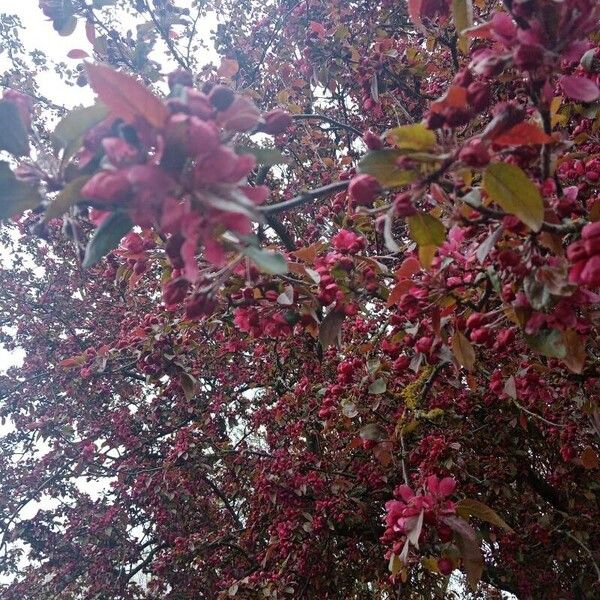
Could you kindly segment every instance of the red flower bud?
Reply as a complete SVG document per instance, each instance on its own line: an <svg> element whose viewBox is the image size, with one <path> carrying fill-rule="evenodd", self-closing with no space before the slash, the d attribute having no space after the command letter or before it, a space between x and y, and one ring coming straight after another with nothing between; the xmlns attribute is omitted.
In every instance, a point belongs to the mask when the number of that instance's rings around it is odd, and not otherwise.
<svg viewBox="0 0 600 600"><path fill-rule="evenodd" d="M213 87L208 96L211 103L218 111L223 111L230 107L236 97L232 89L222 85L218 85Z"/></svg>
<svg viewBox="0 0 600 600"><path fill-rule="evenodd" d="M125 171L120 170L118 171L101 171L93 176L81 189L81 194L84 198L88 198L109 203L118 202L125 202L130 199L132 188Z"/></svg>
<svg viewBox="0 0 600 600"><path fill-rule="evenodd" d="M358 205L371 206L376 197L381 193L382 188L378 181L372 176L367 174L363 174L354 177L349 184L348 191L351 197Z"/></svg>
<svg viewBox="0 0 600 600"><path fill-rule="evenodd" d="M490 161L490 155L486 144L479 139L474 139L466 146L461 149L459 156L462 161L469 166L477 168L486 166Z"/></svg>
<svg viewBox="0 0 600 600"><path fill-rule="evenodd" d="M385 146L380 136L376 135L375 133L370 130L367 130L363 133L362 138L369 150L380 150Z"/></svg>
<svg viewBox="0 0 600 600"><path fill-rule="evenodd" d="M264 114L265 123L260 126L260 130L270 135L279 135L285 132L292 124L292 116L287 112L280 109L276 109Z"/></svg>
<svg viewBox="0 0 600 600"><path fill-rule="evenodd" d="M168 78L168 85L170 90L174 91L175 87L178 85L185 87L193 87L193 78L192 74L188 71L180 69L169 73Z"/></svg>
<svg viewBox="0 0 600 600"><path fill-rule="evenodd" d="M588 286L593 287L600 286L600 255L594 255L586 261L585 265L580 275L580 282Z"/></svg>
<svg viewBox="0 0 600 600"><path fill-rule="evenodd" d="M163 301L168 310L174 308L183 301L189 289L190 285L189 281L182 277L168 281L163 287L162 294Z"/></svg>

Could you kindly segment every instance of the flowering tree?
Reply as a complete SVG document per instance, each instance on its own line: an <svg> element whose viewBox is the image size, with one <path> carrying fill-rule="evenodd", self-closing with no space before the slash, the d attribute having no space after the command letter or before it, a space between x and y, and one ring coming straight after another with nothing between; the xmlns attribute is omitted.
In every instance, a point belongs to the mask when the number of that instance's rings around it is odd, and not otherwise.
<svg viewBox="0 0 600 600"><path fill-rule="evenodd" d="M89 598L446 598L454 594L449 576L460 571L472 597L497 598L506 590L524 599L597 598L600 593L600 363L598 295L600 284L600 4L595 0L476 0L331 0L211 1L39 0L40 8L61 36L84 25L90 48L73 48L61 76L98 96L94 105L66 111L42 94L25 68L29 61L48 69L48 58L22 47L17 19L2 14L0 32L12 65L4 74L0 116L0 218L5 267L1 272L2 344L25 351L24 363L1 376L0 560L4 599ZM201 23L212 10L220 14L213 41L221 62L205 64Z"/></svg>

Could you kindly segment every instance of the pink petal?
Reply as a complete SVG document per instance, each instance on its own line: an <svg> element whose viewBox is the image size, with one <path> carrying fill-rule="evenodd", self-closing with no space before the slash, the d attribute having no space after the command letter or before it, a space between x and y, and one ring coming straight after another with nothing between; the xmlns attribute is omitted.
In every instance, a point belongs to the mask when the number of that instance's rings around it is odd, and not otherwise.
<svg viewBox="0 0 600 600"><path fill-rule="evenodd" d="M456 480L451 477L445 477L440 481L439 488L439 492L441 496L447 496L451 495L455 491L457 484Z"/></svg>

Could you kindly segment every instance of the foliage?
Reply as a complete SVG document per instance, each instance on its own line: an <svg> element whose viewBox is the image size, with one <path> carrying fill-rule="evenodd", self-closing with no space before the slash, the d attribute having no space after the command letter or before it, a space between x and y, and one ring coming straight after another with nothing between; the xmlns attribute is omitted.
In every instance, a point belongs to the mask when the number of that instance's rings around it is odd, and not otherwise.
<svg viewBox="0 0 600 600"><path fill-rule="evenodd" d="M25 352L24 362L0 377L0 414L6 431L0 439L0 567L12 580L3 584L2 598L445 598L453 594L448 575L460 569L474 597L498 598L501 589L524 599L596 598L600 593L600 386L598 289L600 285L600 5L597 1L343 0L206 0L182 4L172 0L40 0L40 8L63 37L84 25L90 48L71 50L64 78L96 92L96 105L67 111L40 95L34 79L26 77L27 52L18 39L20 23L2 14L0 32L11 55L0 112L2 243L8 253L1 274L2 344ZM212 10L220 15L212 40L222 59L205 65L199 26ZM177 67L161 88L161 72ZM122 26L135 18L135 32ZM40 69L48 59L34 54Z"/></svg>

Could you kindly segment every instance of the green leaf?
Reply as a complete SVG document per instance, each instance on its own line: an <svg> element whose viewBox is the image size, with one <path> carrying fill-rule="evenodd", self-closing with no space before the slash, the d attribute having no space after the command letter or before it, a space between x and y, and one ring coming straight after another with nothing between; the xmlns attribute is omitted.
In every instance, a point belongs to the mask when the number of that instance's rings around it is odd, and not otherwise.
<svg viewBox="0 0 600 600"><path fill-rule="evenodd" d="M508 213L517 217L534 231L539 231L544 220L544 207L543 200L536 186L518 166L506 163L491 164L486 170L483 179L483 187L490 198L504 209Z"/></svg>
<svg viewBox="0 0 600 600"><path fill-rule="evenodd" d="M54 148L63 149L63 160L67 161L76 153L81 146L83 138L86 132L106 118L109 113L108 109L103 105L99 103L89 107L77 108L73 110L58 123L53 133Z"/></svg>
<svg viewBox="0 0 600 600"><path fill-rule="evenodd" d="M21 213L26 210L34 208L40 204L41 198L37 189L25 182L17 180L10 168L8 162L0 161L0 219L5 219Z"/></svg>
<svg viewBox="0 0 600 600"><path fill-rule="evenodd" d="M436 218L427 213L420 213L406 218L411 238L420 246L426 246L430 245L438 247L446 240L446 231L444 225Z"/></svg>
<svg viewBox="0 0 600 600"><path fill-rule="evenodd" d="M242 146L236 146L235 151L238 155L245 154L251 154L255 157L258 164L267 166L271 166L279 164L287 164L288 160L281 152L281 151L275 148L258 147Z"/></svg>
<svg viewBox="0 0 600 600"><path fill-rule="evenodd" d="M376 178L381 185L385 187L392 187L404 185L412 182L416 177L416 173L399 167L396 163L397 159L404 155L400 151L391 149L385 150L373 151L366 154L358 163L358 172L369 174Z"/></svg>
<svg viewBox="0 0 600 600"><path fill-rule="evenodd" d="M67 37L71 35L75 30L77 26L77 19L75 16L71 16L58 31L60 36Z"/></svg>
<svg viewBox="0 0 600 600"><path fill-rule="evenodd" d="M387 387L386 380L382 378L378 378L378 379L374 381L369 385L368 392L375 395L382 394L386 391Z"/></svg>
<svg viewBox="0 0 600 600"><path fill-rule="evenodd" d="M389 137L396 147L400 149L420 151L433 149L436 143L436 137L434 132L426 127L424 123L418 123L398 127L388 130L386 136Z"/></svg>
<svg viewBox="0 0 600 600"><path fill-rule="evenodd" d="M469 49L469 39L465 36L460 34L466 29L467 29L473 25L473 11L472 0L452 0L452 12L454 25L458 36L458 48L464 53L468 53Z"/></svg>
<svg viewBox="0 0 600 600"><path fill-rule="evenodd" d="M122 238L132 229L133 224L128 215L122 212L113 212L99 226L90 240L86 248L83 264L83 268L89 268L105 256L112 250L117 247Z"/></svg>
<svg viewBox="0 0 600 600"><path fill-rule="evenodd" d="M525 339L529 346L535 351L544 356L558 358L565 358L566 354L566 348L563 337L561 332L557 330L543 330L531 335L525 335Z"/></svg>
<svg viewBox="0 0 600 600"><path fill-rule="evenodd" d="M74 205L81 200L80 192L82 188L89 179L90 178L86 176L77 178L66 185L61 192L57 195L46 209L44 217L44 221L47 222L54 218L60 217Z"/></svg>
<svg viewBox="0 0 600 600"><path fill-rule="evenodd" d="M16 105L12 102L3 99L0 103L0 150L5 150L14 156L27 156L29 153L29 146L27 130Z"/></svg>
<svg viewBox="0 0 600 600"><path fill-rule="evenodd" d="M288 272L287 262L286 261L282 254L251 246L250 246L243 249L243 253L251 259L262 272L273 275L284 274Z"/></svg>

